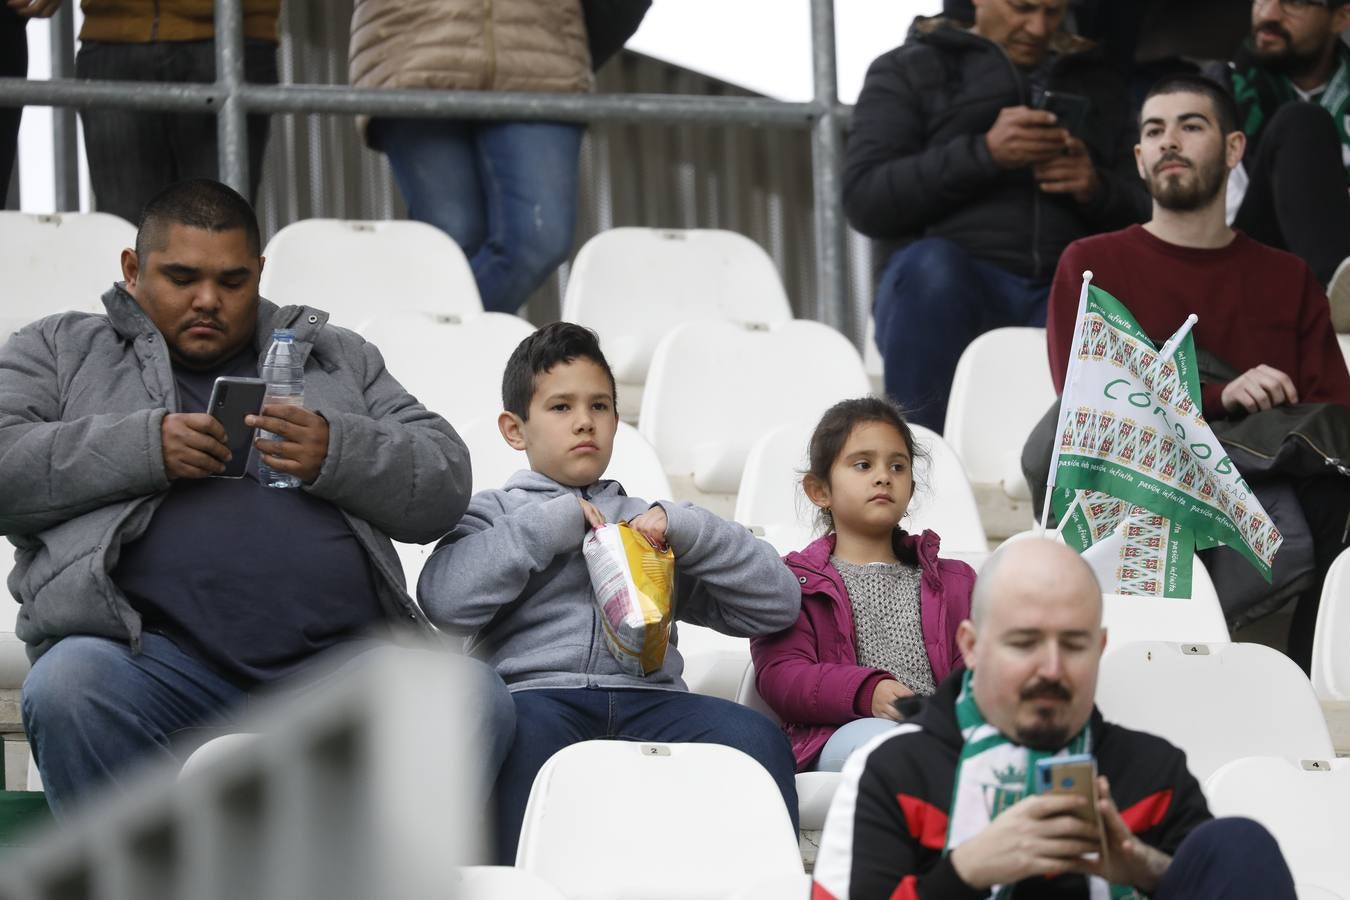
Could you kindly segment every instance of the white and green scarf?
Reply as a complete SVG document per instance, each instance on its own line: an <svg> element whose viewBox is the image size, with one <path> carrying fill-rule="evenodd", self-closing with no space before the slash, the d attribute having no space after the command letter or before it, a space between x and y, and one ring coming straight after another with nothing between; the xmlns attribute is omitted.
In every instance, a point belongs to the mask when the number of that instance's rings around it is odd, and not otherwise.
<svg viewBox="0 0 1350 900"><path fill-rule="evenodd" d="M1239 124L1249 140L1256 140L1267 122L1282 105L1300 99L1294 84L1286 77L1263 68L1252 58L1246 58L1232 65L1232 81L1234 98L1239 108ZM1330 81L1314 100L1330 114L1344 148L1350 148L1350 48L1338 46L1338 65ZM1347 161L1347 177L1350 181L1350 161Z"/></svg>
<svg viewBox="0 0 1350 900"><path fill-rule="evenodd" d="M966 670L955 706L957 723L963 738L963 745L957 764L944 855L988 826L992 820L1024 797L1034 793L1035 766L1040 759L1093 752L1091 737L1087 725L1063 748L1054 752L1041 751L1015 744L985 720L976 703L973 691L973 671ZM1090 900L1127 900L1140 897L1132 887L1112 885L1097 877L1089 877ZM993 887L991 896L997 900L1012 896L1012 884Z"/></svg>

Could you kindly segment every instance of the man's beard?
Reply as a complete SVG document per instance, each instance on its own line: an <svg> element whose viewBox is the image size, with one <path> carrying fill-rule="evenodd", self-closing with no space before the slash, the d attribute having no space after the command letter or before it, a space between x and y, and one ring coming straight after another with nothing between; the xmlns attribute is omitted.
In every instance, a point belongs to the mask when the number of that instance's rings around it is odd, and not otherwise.
<svg viewBox="0 0 1350 900"><path fill-rule="evenodd" d="M1066 725L1038 721L1028 726L1018 725L1013 736L1018 743L1034 750L1050 752L1063 748L1072 737ZM1072 694L1063 683L1044 681L1032 685L1020 693L1020 700L1026 701L1042 698L1062 700L1066 704L1072 700Z"/></svg>
<svg viewBox="0 0 1350 900"><path fill-rule="evenodd" d="M1148 171L1146 184L1150 194L1161 208L1176 212L1190 212L1204 207L1211 203L1223 188L1226 169L1222 155L1207 161L1199 162L1184 159L1176 155L1169 155L1162 158L1157 165L1178 160L1188 163L1195 177L1187 179L1184 171L1175 176L1170 173L1160 176L1153 170Z"/></svg>
<svg viewBox="0 0 1350 900"><path fill-rule="evenodd" d="M1301 53L1295 50L1291 35L1278 25L1272 24L1259 29L1281 37L1284 42L1284 49L1280 51L1263 53L1253 47L1252 52L1265 69L1292 79L1304 76L1315 70L1322 58L1322 53Z"/></svg>

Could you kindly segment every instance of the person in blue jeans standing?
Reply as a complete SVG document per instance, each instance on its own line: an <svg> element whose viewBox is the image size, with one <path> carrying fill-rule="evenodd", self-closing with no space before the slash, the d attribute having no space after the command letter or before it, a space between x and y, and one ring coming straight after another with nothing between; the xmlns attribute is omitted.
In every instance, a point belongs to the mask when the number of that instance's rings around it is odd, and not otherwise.
<svg viewBox="0 0 1350 900"><path fill-rule="evenodd" d="M411 218L440 227L460 245L470 262L486 310L515 313L571 252L574 232L580 150L584 129L579 123L378 118L362 124L368 144L387 155ZM478 0L356 0L352 21L350 72L353 85L367 87L578 93L592 89L592 62L581 0L521 0L486 4Z"/></svg>
<svg viewBox="0 0 1350 900"><path fill-rule="evenodd" d="M884 359L886 392L907 410L909 421L942 431L951 381L961 353L976 336L1000 326L1043 326L1050 281L1061 250L1074 239L1145 220L1149 204L1132 159L1135 125L1126 84L1092 43L1060 31L1069 0L977 0L973 29L943 18L916 19L906 43L873 61L855 108L844 172L844 208L852 226L883 243L890 254L881 273L874 309L877 345Z"/></svg>

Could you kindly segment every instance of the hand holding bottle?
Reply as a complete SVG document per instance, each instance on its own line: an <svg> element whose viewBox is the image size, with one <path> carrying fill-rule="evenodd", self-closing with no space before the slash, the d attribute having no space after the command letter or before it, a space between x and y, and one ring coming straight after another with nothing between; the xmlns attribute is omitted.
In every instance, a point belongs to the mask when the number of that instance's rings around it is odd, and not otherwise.
<svg viewBox="0 0 1350 900"><path fill-rule="evenodd" d="M261 415L245 417L245 424L275 435L277 439L260 437L254 441L264 464L277 472L296 476L303 483L312 483L318 476L328 452L329 434L329 423L319 414L299 406L284 404L266 404Z"/></svg>

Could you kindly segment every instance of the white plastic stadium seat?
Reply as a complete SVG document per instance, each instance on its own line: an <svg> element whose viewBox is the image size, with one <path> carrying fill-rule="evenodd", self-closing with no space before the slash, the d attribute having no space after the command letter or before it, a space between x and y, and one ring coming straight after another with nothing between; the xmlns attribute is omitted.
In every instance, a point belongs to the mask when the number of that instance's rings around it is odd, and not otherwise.
<svg viewBox="0 0 1350 900"><path fill-rule="evenodd" d="M1350 701L1350 550L1342 552L1332 564L1325 579L1316 622L1311 665L1311 679L1318 696L1324 700Z"/></svg>
<svg viewBox="0 0 1350 900"><path fill-rule="evenodd" d="M454 887L448 894L460 900L540 900L565 900L564 895L539 877L514 866L468 866L460 869Z"/></svg>
<svg viewBox="0 0 1350 900"><path fill-rule="evenodd" d="M436 316L419 312L398 312L366 321L359 331L380 350L389 371L418 400L459 429L480 419L495 422L502 408L501 382L506 362L519 343L535 331L527 321L511 314L481 312L450 316Z"/></svg>
<svg viewBox="0 0 1350 900"><path fill-rule="evenodd" d="M774 428L753 444L747 456L734 513L736 522L763 529L766 540L785 532L806 540L788 549L796 550L804 546L815 523L816 511L801 488L801 474L807 469L808 444L816 422L800 420ZM958 459L947 443L931 430L916 425L912 427L918 447L929 457L916 465L916 495L902 524L911 533L932 528L941 538L941 551L984 553L988 545L974 496Z"/></svg>
<svg viewBox="0 0 1350 900"><path fill-rule="evenodd" d="M804 832L819 831L823 829L829 807L840 781L841 772L801 772L796 775L800 829ZM757 691L753 662L746 664L736 695L737 702L759 712L777 723L781 721L778 716Z"/></svg>
<svg viewBox="0 0 1350 900"><path fill-rule="evenodd" d="M24 645L14 633L19 604L4 586L13 567L14 548L8 540L0 539L0 691L20 689L29 669L29 664Z"/></svg>
<svg viewBox="0 0 1350 900"><path fill-rule="evenodd" d="M549 758L535 779L525 813L515 864L553 885L567 897L718 899L771 879L803 873L797 840L781 795L766 769L739 750L713 744L664 744L617 741L589 741L571 745Z"/></svg>
<svg viewBox="0 0 1350 900"><path fill-rule="evenodd" d="M1198 555L1193 557L1190 598L1154 598L1118 595L1110 592L1108 584L1104 600L1104 623L1109 630L1109 639L1112 646L1138 640L1186 641L1208 643L1229 642L1230 636L1215 587ZM1042 537L1035 529L1016 533L1004 540L999 549L1014 542ZM1058 531L1046 531L1044 537L1063 543Z"/></svg>
<svg viewBox="0 0 1350 900"><path fill-rule="evenodd" d="M1350 858L1345 851L1346 839L1350 832L1350 760L1329 758L1302 761L1279 757L1263 756L1237 759L1221 767L1205 781L1204 790L1214 816L1244 816L1260 822L1275 836L1297 884L1300 898L1331 895L1350 896Z"/></svg>
<svg viewBox="0 0 1350 900"><path fill-rule="evenodd" d="M1186 644L1156 641L1141 641L1108 648L1101 662L1096 702L1106 720L1164 737L1186 752L1190 770L1201 782L1225 763L1245 756L1272 755L1299 760L1326 760L1336 757L1322 709L1305 675L1286 655L1263 645L1246 643Z"/></svg>
<svg viewBox="0 0 1350 900"><path fill-rule="evenodd" d="M864 365L872 385L873 393L878 396L885 396L884 375L884 360L876 344L875 335L875 322L873 316L869 313L866 326L863 353Z"/></svg>
<svg viewBox="0 0 1350 900"><path fill-rule="evenodd" d="M105 311L99 298L116 282L121 280L120 251L134 246L136 229L120 217L106 213L70 213L37 215L15 212L0 212L0 271L5 272L4 337L18 325L66 310Z"/></svg>
<svg viewBox="0 0 1350 900"><path fill-rule="evenodd" d="M1027 436L1055 399L1048 363L1044 328L999 328L978 337L964 350L955 372L943 433L963 462L970 481L976 484L998 484L1013 499L1030 500L1030 494L1021 472L1020 457Z"/></svg>
<svg viewBox="0 0 1350 900"><path fill-rule="evenodd" d="M358 330L370 319L397 311L418 311L441 315L458 315L482 311L482 304L469 264L459 246L443 232L433 226L415 221L359 221L315 218L295 222L279 230L267 244L260 288L262 296L280 305L306 304L328 312L335 324Z"/></svg>
<svg viewBox="0 0 1350 900"><path fill-rule="evenodd" d="M771 324L792 319L792 312L777 269L768 254L751 239L732 231L699 229L679 230L621 227L599 233L586 242L572 263L561 318L595 329L618 381L627 385L643 385L658 342L680 323L708 319Z"/></svg>
<svg viewBox="0 0 1350 900"><path fill-rule="evenodd" d="M855 347L837 331L813 321L793 320L761 329L726 322L699 322L678 326L661 341L654 356L642 402L639 429L656 449L667 473L673 477L690 477L700 491L729 493L737 490L749 449L759 437L786 420L813 421L838 400L867 395L870 385Z"/></svg>
<svg viewBox="0 0 1350 900"><path fill-rule="evenodd" d="M1189 598L1160 598L1106 594L1104 598L1104 624L1108 631L1109 647L1144 640L1220 644L1229 642L1229 632L1217 599L1203 597Z"/></svg>
<svg viewBox="0 0 1350 900"><path fill-rule="evenodd" d="M727 900L810 900L812 888L812 878L804 873L800 875L789 874L757 883L727 896Z"/></svg>
<svg viewBox="0 0 1350 900"><path fill-rule="evenodd" d="M691 692L735 702L744 669L750 662L749 639L726 635L712 629L680 621L676 626L677 647L684 662L683 679Z"/></svg>

